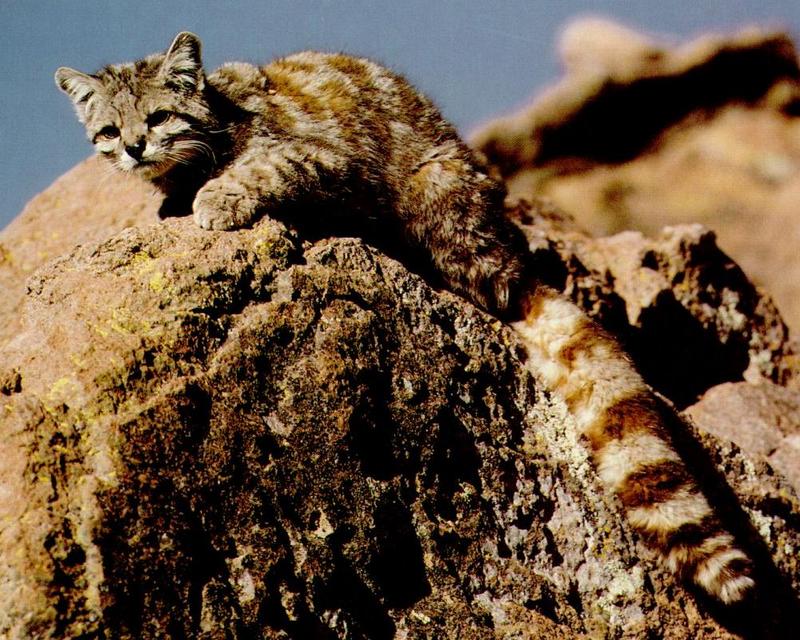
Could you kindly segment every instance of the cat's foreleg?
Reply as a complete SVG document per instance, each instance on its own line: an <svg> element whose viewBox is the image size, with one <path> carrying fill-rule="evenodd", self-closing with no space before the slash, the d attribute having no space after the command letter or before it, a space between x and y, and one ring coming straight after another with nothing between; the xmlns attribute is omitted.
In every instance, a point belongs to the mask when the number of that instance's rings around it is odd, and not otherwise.
<svg viewBox="0 0 800 640"><path fill-rule="evenodd" d="M247 149L218 176L208 181L196 194L192 207L194 219L198 225L206 229L229 230L249 225L271 210L306 194L324 191L323 176L341 173L347 161L340 155L321 146L301 141L288 141L271 144L253 144Z"/></svg>

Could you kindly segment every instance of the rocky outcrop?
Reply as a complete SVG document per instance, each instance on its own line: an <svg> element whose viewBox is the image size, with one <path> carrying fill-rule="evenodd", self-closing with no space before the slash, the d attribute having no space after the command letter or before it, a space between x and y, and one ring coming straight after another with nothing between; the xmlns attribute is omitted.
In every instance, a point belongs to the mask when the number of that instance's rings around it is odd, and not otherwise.
<svg viewBox="0 0 800 640"><path fill-rule="evenodd" d="M676 438L707 492L757 560L760 596L742 610L720 610L664 573L630 532L616 502L602 492L565 408L522 369L518 341L506 327L358 239L332 238L310 243L273 220L236 233L201 232L186 218L156 223L157 198L139 183L102 173L95 159L82 164L31 203L0 239L0 638L540 638L674 638L791 637L799 622L798 352L775 305L717 245L714 233L694 224L659 230L664 222L724 221L716 227L722 244L774 291L793 319L797 264L791 239L796 230L798 73L794 48L785 36L755 31L673 49L596 20L568 28L562 49L569 76L525 114L494 125L476 138L511 186L509 213L525 230L543 279L562 290L623 341L652 385L697 422ZM552 206L518 200L545 193L598 231L617 231L635 222L653 238L632 231L594 240Z"/></svg>
<svg viewBox="0 0 800 640"><path fill-rule="evenodd" d="M531 205L523 201L508 212L523 230L540 265L539 272L622 340L650 384L681 407L693 403L705 390L721 382L745 379L756 384L765 379L783 385L796 385L800 365L796 345L771 298L749 281L738 265L717 246L715 234L698 224L664 228L655 238L647 238L638 232L630 231L595 240L581 231L570 217L546 204Z"/></svg>
<svg viewBox="0 0 800 640"><path fill-rule="evenodd" d="M632 228L655 236L663 226L699 222L716 231L721 247L741 264L748 276L772 292L789 325L800 329L800 260L796 257L800 236L797 208L800 195L800 79L796 49L787 35L753 28L733 36L706 36L682 46L669 46L609 22L593 19L576 22L565 30L560 48L566 71L564 78L520 113L493 121L472 138L507 179L512 195L526 197L545 196L576 217L580 225L600 236Z"/></svg>
<svg viewBox="0 0 800 640"><path fill-rule="evenodd" d="M675 582L631 534L616 502L602 492L565 408L522 369L518 339L507 327L447 292L437 291L407 268L359 240L338 237L309 243L270 219L235 233L202 231L185 218L146 224L136 217L44 264L1 306L17 326L0 350L0 638L508 638L683 638L780 637L798 623L800 503L793 489L760 454L691 428L678 439L709 493L758 560L760 598L746 611L721 611ZM727 356L713 372L685 372L691 384L663 388L683 403L722 379L788 382L796 369L784 326L771 304L716 247L711 236L694 228L672 231L656 242L630 236L595 244L553 211L520 204L511 214L525 226L545 278L562 287L607 326L633 344L652 339L651 321L667 345L691 333L693 349ZM60 234L66 217L51 192L32 204L10 233L28 224ZM152 205L139 185L106 181L105 204L70 201L69 207L122 207L129 201ZM93 172L80 170L55 186L55 193L94 193ZM640 348L639 363L657 372L668 350ZM0 242L16 251L6 231Z"/></svg>
<svg viewBox="0 0 800 640"><path fill-rule="evenodd" d="M0 303L0 347L20 330L21 315L19 310L25 291L25 281L38 267L80 244L103 240L128 227L150 224L155 220L159 202L152 189L136 179L110 173L109 167L98 158L93 157L75 167L29 203L20 215L0 232L0 289L2 296Z"/></svg>
<svg viewBox="0 0 800 640"><path fill-rule="evenodd" d="M741 382L722 384L709 389L697 403L687 408L686 413L704 430L718 437L733 441L746 452L766 457L770 464L792 484L796 492L800 492L800 395L798 391L767 383L756 385Z"/></svg>

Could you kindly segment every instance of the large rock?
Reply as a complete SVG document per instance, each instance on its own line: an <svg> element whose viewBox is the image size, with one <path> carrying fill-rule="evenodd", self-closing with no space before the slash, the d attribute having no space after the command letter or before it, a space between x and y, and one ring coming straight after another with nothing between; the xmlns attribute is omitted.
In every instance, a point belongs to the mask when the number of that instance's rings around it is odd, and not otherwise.
<svg viewBox="0 0 800 640"><path fill-rule="evenodd" d="M796 491L800 493L800 392L767 383L756 385L744 383L725 383L709 389L700 401L688 408L686 412L702 429L719 437L731 440L747 452L766 457L775 469L784 474Z"/></svg>
<svg viewBox="0 0 800 640"><path fill-rule="evenodd" d="M585 235L570 217L542 203L531 204L521 201L508 212L525 232L540 268L539 272L623 341L649 383L681 407L693 403L707 389L722 382L744 380L754 383L767 381L796 387L800 370L797 347L770 296L751 283L739 267L717 246L714 233L696 224L665 228L653 239L632 230L598 240Z"/></svg>
<svg viewBox="0 0 800 640"><path fill-rule="evenodd" d="M42 264L68 251L78 244L103 240L125 228L153 223L159 203L153 189L137 179L112 173L108 163L94 156L75 167L29 203L25 208L0 234L0 347L19 331L21 316L18 310L25 292L25 280Z"/></svg>
<svg viewBox="0 0 800 640"><path fill-rule="evenodd" d="M560 46L567 73L561 81L519 113L494 121L472 138L502 172L514 196L545 196L576 217L581 225L599 236L632 228L654 236L663 226L699 222L716 231L723 249L742 265L747 274L773 294L789 325L800 330L800 218L797 214L800 191L800 76L795 47L787 35L753 28L733 36L706 36L682 46L669 46L613 24L593 19L576 22L566 29Z"/></svg>
<svg viewBox="0 0 800 640"><path fill-rule="evenodd" d="M447 292L436 291L406 268L357 239L306 242L269 219L238 233L203 232L185 218L147 225L130 228L72 249L34 272L21 295L0 301L17 328L0 352L0 638L343 638L354 639L602 637L731 638L739 634L781 637L798 622L800 501L763 458L707 434L688 432L678 438L712 498L757 558L761 589L753 610L726 612L691 594L660 568L627 528L617 503L602 492L564 406L549 396L522 368L518 339L507 327ZM694 339L712 352L736 344L725 378L792 378L791 352L778 315L747 280L707 266L727 263L707 235L686 233L711 261L694 260L689 284L674 283L673 299L710 328ZM590 241L553 213L522 205L513 213L526 227L545 278L561 284L605 324L633 335L624 289L591 261ZM67 202L66 207L113 209L143 196L140 186L108 179L105 202ZM656 275L692 253L673 255L675 231L645 263ZM80 193L95 177L76 173L54 187L62 193ZM61 205L51 204L51 233L63 233ZM660 349L638 354L655 369ZM689 388L702 391L720 376L709 375ZM663 321L663 339L675 340Z"/></svg>

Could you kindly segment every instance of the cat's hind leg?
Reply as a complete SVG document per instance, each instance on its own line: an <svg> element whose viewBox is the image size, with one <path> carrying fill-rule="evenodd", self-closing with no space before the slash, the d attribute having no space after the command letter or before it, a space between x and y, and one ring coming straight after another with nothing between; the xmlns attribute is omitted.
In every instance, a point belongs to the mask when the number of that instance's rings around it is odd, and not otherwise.
<svg viewBox="0 0 800 640"><path fill-rule="evenodd" d="M485 173L472 159L468 150L455 141L449 141L430 150L414 168L409 179L402 182L396 195L398 214L411 241L424 248L431 258L434 267L451 289L492 313L504 316L522 279L527 246L520 233L503 213L504 188Z"/></svg>

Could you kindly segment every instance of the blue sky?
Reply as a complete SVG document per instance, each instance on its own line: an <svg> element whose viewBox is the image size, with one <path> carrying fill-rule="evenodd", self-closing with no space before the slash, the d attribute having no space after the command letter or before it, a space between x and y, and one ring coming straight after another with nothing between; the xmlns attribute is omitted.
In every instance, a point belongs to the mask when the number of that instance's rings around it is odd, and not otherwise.
<svg viewBox="0 0 800 640"><path fill-rule="evenodd" d="M228 60L262 61L300 49L340 50L370 56L401 72L437 102L446 116L464 132L494 115L519 105L559 75L555 46L559 28L572 16L588 13L616 18L632 26L680 39L709 29L728 30L753 22L784 26L794 31L800 28L800 3L795 0L586 0L310 0L176 1L140 0L134 3L115 0L0 0L0 194L0 229L18 213L27 200L92 151L66 97L56 89L51 76L60 64L91 72L105 64L130 60L166 48L177 31L192 30L203 39L205 66L212 68Z"/></svg>

